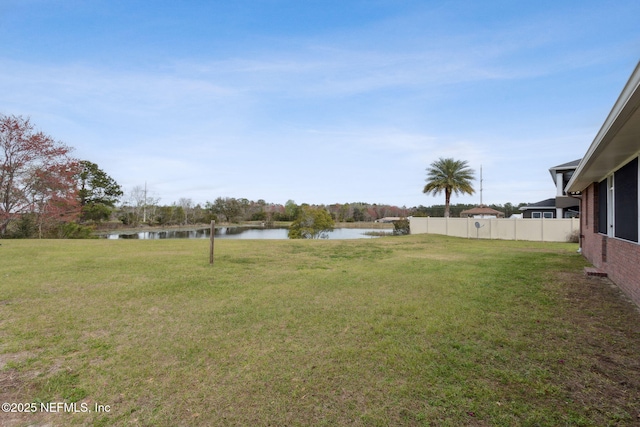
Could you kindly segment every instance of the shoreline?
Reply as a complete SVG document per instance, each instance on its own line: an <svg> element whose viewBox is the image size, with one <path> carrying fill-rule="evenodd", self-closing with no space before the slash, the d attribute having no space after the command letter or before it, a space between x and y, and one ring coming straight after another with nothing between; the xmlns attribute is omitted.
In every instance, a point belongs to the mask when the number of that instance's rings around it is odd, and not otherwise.
<svg viewBox="0 0 640 427"><path fill-rule="evenodd" d="M150 231L156 232L169 231L188 231L205 229L210 228L210 224L192 224L188 225L167 225L169 226L156 225L152 226L148 225L140 225L136 227L122 226L98 228L93 231L93 235L101 236L111 234L132 234ZM365 222L336 222L334 228L365 229L393 230L393 224L389 223ZM264 226L262 222L254 222L232 223L216 223L214 228L235 228L233 227L264 229L275 228L288 228L291 222L276 222L270 227Z"/></svg>

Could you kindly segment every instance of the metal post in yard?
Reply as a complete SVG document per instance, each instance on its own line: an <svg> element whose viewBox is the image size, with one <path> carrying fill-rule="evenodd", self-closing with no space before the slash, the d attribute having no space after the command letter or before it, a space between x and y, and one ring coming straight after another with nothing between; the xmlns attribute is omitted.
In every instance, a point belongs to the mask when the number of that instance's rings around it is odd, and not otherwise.
<svg viewBox="0 0 640 427"><path fill-rule="evenodd" d="M213 220L211 221L210 240L210 248L209 261L210 265L214 265L214 245L215 225L215 221Z"/></svg>

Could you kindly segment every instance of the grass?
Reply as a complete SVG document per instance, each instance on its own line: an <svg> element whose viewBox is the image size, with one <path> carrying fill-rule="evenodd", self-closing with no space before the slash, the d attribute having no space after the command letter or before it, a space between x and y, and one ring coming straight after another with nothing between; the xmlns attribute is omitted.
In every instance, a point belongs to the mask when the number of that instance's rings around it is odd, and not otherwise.
<svg viewBox="0 0 640 427"><path fill-rule="evenodd" d="M59 402L85 404L93 411L26 414L0 413L0 425L109 425L156 426L199 425L514 426L573 426L638 425L640 408L640 316L637 309L606 281L582 277L585 262L572 244L472 240L424 235L348 241L217 241L215 266L208 265L208 240L3 241L0 250L0 395L2 402L44 403ZM94 404L109 405L109 412L94 412Z"/></svg>

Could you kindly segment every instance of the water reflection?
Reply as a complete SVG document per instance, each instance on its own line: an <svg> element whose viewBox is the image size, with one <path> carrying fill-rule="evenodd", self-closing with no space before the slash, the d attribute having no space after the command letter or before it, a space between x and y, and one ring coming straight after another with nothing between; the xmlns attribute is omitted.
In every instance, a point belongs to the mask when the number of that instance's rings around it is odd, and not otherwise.
<svg viewBox="0 0 640 427"><path fill-rule="evenodd" d="M159 239L210 239L210 228L203 228L202 229L180 230L145 231L133 233L112 233L100 236L109 239L142 239L146 240ZM270 229L239 227L220 227L215 229L215 238L238 239L287 239L288 228L276 228ZM337 228L328 234L328 239L351 239L374 238L379 236L371 235L366 234L368 233L392 232L390 230L368 229Z"/></svg>

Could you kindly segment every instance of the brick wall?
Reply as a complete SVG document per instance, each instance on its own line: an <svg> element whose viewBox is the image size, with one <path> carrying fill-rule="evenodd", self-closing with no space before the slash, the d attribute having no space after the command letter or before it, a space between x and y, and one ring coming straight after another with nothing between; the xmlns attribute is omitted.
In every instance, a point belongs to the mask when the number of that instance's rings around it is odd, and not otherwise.
<svg viewBox="0 0 640 427"><path fill-rule="evenodd" d="M630 242L615 238L610 238L597 232L597 219L598 209L597 184L591 184L582 194L581 237L582 254L596 267L601 269L607 273L609 278L625 292L636 304L640 306L640 245Z"/></svg>
<svg viewBox="0 0 640 427"><path fill-rule="evenodd" d="M621 288L636 304L640 305L640 247L638 244L617 239L608 239L607 244L607 258L609 261L605 270L608 274L609 278Z"/></svg>

